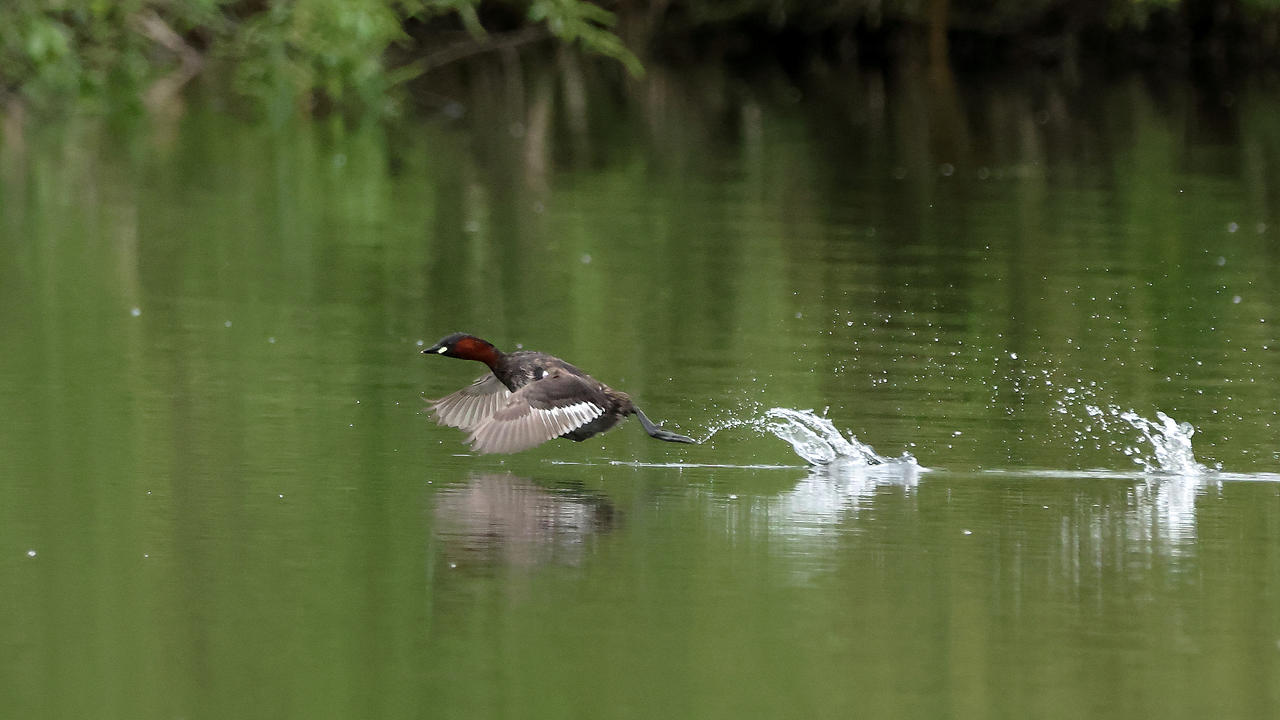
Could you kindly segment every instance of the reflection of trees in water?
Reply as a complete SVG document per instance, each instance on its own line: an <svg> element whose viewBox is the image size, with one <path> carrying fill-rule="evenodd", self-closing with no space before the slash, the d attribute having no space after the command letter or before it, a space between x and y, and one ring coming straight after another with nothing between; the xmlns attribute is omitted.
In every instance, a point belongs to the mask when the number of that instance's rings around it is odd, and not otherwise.
<svg viewBox="0 0 1280 720"><path fill-rule="evenodd" d="M541 486L528 479L505 473L473 475L466 484L441 490L436 497L434 511L437 538L448 561L483 566L507 565L528 566L549 563L576 565L581 562L593 536L613 530L618 520L618 513L608 499L576 489Z"/></svg>

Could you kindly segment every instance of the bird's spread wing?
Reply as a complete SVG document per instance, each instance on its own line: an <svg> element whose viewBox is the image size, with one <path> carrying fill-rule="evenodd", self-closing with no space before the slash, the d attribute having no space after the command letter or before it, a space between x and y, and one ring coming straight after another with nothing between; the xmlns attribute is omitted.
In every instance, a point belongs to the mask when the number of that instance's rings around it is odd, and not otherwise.
<svg viewBox="0 0 1280 720"><path fill-rule="evenodd" d="M501 408L505 406L512 394L495 375L488 373L469 385L437 401L431 401L434 414L438 423L468 431L472 431Z"/></svg>
<svg viewBox="0 0 1280 720"><path fill-rule="evenodd" d="M593 393L583 391L590 386L582 378L567 374L556 374L530 383L511 395L505 404L475 428L469 438L473 450L482 453L513 453L528 449L581 427L600 417L607 411L597 402L583 398L594 397Z"/></svg>

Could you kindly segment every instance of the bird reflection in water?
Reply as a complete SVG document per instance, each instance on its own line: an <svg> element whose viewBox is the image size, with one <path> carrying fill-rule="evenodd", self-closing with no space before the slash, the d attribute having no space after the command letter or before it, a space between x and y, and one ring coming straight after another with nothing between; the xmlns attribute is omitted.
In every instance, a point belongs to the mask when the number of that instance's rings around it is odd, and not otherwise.
<svg viewBox="0 0 1280 720"><path fill-rule="evenodd" d="M592 538L615 528L620 516L607 498L570 485L545 485L507 473L473 475L465 484L440 490L434 501L435 536L444 560L460 567L532 566L550 563L569 565L578 565L590 550Z"/></svg>

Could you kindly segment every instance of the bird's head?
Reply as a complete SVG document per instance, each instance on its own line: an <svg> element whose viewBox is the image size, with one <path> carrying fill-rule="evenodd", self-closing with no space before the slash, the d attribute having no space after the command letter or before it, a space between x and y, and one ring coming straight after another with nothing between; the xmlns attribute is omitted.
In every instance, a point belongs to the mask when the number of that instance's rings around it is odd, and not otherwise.
<svg viewBox="0 0 1280 720"><path fill-rule="evenodd" d="M499 354L496 348L490 343L482 339L466 333L454 333L443 338L431 347L423 350L422 354L437 354L455 358L480 361L490 365L497 360Z"/></svg>

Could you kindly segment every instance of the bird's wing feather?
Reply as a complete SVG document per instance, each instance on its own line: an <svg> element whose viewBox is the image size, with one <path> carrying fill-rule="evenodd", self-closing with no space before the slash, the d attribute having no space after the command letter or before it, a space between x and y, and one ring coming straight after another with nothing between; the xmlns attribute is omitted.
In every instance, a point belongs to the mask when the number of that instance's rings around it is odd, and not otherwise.
<svg viewBox="0 0 1280 720"><path fill-rule="evenodd" d="M530 383L511 395L505 404L477 426L468 439L475 451L482 453L513 453L528 449L588 424L605 413L606 409L597 402L586 398L592 397L591 393L581 391L589 386L581 377L565 374L558 374Z"/></svg>
<svg viewBox="0 0 1280 720"><path fill-rule="evenodd" d="M431 401L433 412L438 423L446 426L455 427L468 432L472 431L507 403L512 394L497 377L490 373L479 378L471 384L439 400Z"/></svg>

